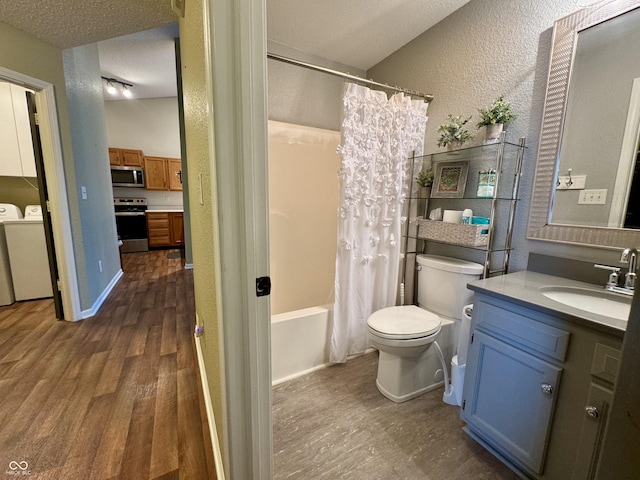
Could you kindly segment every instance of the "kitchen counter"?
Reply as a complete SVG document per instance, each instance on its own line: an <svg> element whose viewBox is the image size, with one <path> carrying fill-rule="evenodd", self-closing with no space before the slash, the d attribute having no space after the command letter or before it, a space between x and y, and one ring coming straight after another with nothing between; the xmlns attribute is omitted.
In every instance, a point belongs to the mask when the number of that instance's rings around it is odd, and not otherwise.
<svg viewBox="0 0 640 480"><path fill-rule="evenodd" d="M175 212L179 213L184 211L183 207L177 206L148 206L147 212L150 212L167 213Z"/></svg>
<svg viewBox="0 0 640 480"><path fill-rule="evenodd" d="M627 321L617 319L581 310L552 300L541 293L540 287L556 286L561 287L577 287L601 292L605 289L596 285L530 271L522 271L477 281L468 284L469 289L499 298L508 300L532 309L590 327L599 330L619 336L623 336L627 326Z"/></svg>

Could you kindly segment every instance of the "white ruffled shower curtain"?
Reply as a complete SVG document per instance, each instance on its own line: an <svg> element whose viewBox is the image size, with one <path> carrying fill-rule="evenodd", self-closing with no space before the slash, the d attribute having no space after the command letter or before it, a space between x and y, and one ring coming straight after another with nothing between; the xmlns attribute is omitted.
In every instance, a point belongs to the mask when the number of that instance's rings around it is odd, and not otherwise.
<svg viewBox="0 0 640 480"><path fill-rule="evenodd" d="M342 140L338 150L342 158L341 167L338 173L340 184L334 315L330 351L330 362L344 363L349 355L364 352L369 345L366 322L371 313L396 304L396 300L401 248L402 205L408 193L411 152L422 155L427 117L427 103L397 94L388 99L386 93L347 83L343 99Z"/></svg>

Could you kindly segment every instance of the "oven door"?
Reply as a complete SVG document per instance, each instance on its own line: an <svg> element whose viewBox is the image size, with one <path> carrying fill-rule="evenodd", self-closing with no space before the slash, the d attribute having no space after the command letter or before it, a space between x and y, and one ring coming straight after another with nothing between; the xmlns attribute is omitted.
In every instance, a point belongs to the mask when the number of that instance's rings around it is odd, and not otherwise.
<svg viewBox="0 0 640 480"><path fill-rule="evenodd" d="M148 251L147 229L146 216L145 212L115 212L117 232L123 243L122 248L122 252L129 252Z"/></svg>

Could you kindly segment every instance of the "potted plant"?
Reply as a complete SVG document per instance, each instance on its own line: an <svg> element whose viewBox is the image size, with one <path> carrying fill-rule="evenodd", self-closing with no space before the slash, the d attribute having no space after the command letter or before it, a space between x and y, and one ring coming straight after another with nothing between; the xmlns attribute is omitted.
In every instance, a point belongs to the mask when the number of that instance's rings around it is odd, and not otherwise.
<svg viewBox="0 0 640 480"><path fill-rule="evenodd" d="M477 128L485 127L485 139L484 144L493 143L498 141L505 125L513 121L516 117L509 102L504 99L504 95L500 95L488 109L478 109L481 119L477 124Z"/></svg>
<svg viewBox="0 0 640 480"><path fill-rule="evenodd" d="M454 116L449 114L447 118L448 122L439 126L438 131L440 134L437 144L440 147L447 147L449 151L459 147L471 140L473 137L467 130L462 127L471 119L471 115L469 118L463 120L461 116Z"/></svg>
<svg viewBox="0 0 640 480"><path fill-rule="evenodd" d="M429 198L430 194L430 190L433 183L434 176L434 172L432 168L422 169L416 176L416 181L417 185L421 187L420 198Z"/></svg>

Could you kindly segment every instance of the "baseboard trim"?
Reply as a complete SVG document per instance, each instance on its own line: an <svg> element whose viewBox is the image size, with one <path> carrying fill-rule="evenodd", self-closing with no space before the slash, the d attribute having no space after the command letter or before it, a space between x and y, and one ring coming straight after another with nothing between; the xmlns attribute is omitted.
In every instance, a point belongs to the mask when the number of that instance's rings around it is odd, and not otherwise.
<svg viewBox="0 0 640 480"><path fill-rule="evenodd" d="M95 316L104 302L108 297L111 292L117 283L123 275L123 270L119 268L119 270L101 294L96 300L90 309L84 310L80 312L80 319L86 319Z"/></svg>
<svg viewBox="0 0 640 480"><path fill-rule="evenodd" d="M219 440L217 434L214 415L207 377L200 340L198 337L195 337L195 341L197 353L197 359L201 380L208 426L213 450L214 461L216 470L217 480L225 480L222 455L221 453Z"/></svg>

